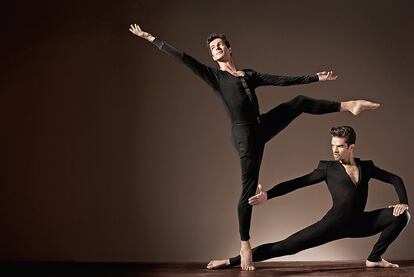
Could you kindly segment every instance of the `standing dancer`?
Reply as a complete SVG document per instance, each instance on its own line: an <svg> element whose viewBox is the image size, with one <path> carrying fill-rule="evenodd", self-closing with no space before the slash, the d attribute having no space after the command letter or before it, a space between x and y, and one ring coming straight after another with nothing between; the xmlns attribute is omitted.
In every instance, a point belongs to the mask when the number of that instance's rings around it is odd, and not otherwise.
<svg viewBox="0 0 414 277"><path fill-rule="evenodd" d="M338 76L333 76L332 71L323 71L314 75L293 77L272 75L260 73L250 69L238 70L232 56L232 49L228 40L224 35L215 33L210 35L207 39L207 46L212 57L218 64L218 69L207 66L162 40L144 31L134 23L129 30L134 34L147 40L157 46L160 50L182 62L209 85L223 101L231 120L233 143L240 157L242 182L242 191L238 206L239 231L241 238L241 266L243 270L254 270L249 234L252 209L248 202L249 197L254 195L257 187L260 167L265 143L285 128L297 117L302 113L319 114L347 111L355 115L363 111L378 108L379 104L363 100L357 100L342 102L315 99L300 95L285 103L281 104L264 114L260 114L255 89L260 86L277 85L284 86L300 84L307 84L319 81L335 80Z"/></svg>
<svg viewBox="0 0 414 277"><path fill-rule="evenodd" d="M261 185L259 185L259 193L248 200L251 205L259 205L275 197L284 195L297 189L325 181L327 185L333 201L332 207L322 219L281 241L261 245L253 249L253 261L261 261L286 255L292 255L306 249L312 248L332 241L344 238L359 238L372 236L380 232L381 234L365 263L367 267L398 267L398 265L384 260L382 256L390 245L398 236L406 226L410 218L407 195L403 180L398 176L377 167L371 160L363 161L354 157L356 134L352 127L346 126L332 127L330 131L332 137L331 142L334 161L320 161L317 169L306 175L276 185L267 192L262 191ZM398 196L400 203L388 207L367 212L364 211L368 194L368 183L371 177L393 185ZM240 264L240 255L226 260L213 260L207 265L207 269L217 269Z"/></svg>

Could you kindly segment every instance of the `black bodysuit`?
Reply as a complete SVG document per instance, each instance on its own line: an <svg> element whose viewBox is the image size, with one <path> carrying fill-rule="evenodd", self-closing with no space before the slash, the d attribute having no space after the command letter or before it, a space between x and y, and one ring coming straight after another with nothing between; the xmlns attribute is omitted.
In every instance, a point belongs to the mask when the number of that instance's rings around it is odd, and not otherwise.
<svg viewBox="0 0 414 277"><path fill-rule="evenodd" d="M325 181L332 197L333 206L321 220L281 241L258 246L252 250L253 261L260 261L272 258L291 254L335 240L348 237L366 237L382 232L367 260L375 262L381 260L381 256L400 233L406 225L410 216L407 211L397 217L393 216L393 208L380 209L368 212L364 212L368 194L368 183L370 179L374 178L393 185L399 198L399 202L408 205L407 195L403 181L398 176L376 167L372 161L363 161L355 159L359 169L359 180L355 185L342 164L338 161L320 161L318 168L311 173L295 179L278 184L267 192L269 199L289 193L297 189ZM230 259L231 265L240 265L240 255Z"/></svg>
<svg viewBox="0 0 414 277"><path fill-rule="evenodd" d="M249 233L252 208L248 203L248 198L254 195L257 188L260 167L265 143L286 127L291 122L302 113L321 114L340 111L340 102L313 99L305 96L298 96L288 102L281 104L264 114L260 114L255 89L260 86L278 85L285 86L299 84L306 84L318 81L318 75L292 77L263 74L250 69L244 69L245 76L237 77L227 72L204 65L192 57L161 40L156 38L153 42L160 50L172 56L187 66L210 86L222 100L230 117L232 125L232 141L240 157L242 181L242 191L238 206L239 229L241 240L245 241L250 239Z"/></svg>

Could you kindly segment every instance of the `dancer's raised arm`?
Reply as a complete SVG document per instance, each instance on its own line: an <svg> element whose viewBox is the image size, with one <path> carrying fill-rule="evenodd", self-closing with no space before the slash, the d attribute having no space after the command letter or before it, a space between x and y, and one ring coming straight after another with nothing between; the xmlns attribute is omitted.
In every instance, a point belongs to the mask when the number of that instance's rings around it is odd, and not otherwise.
<svg viewBox="0 0 414 277"><path fill-rule="evenodd" d="M307 84L320 81L327 81L336 80L338 76L333 75L332 71L323 71L317 73L313 75L293 76L283 76L267 74L256 72L256 80L257 86L289 86L294 85Z"/></svg>
<svg viewBox="0 0 414 277"><path fill-rule="evenodd" d="M145 39L150 42L157 46L161 51L173 57L184 64L188 67L197 75L203 79L208 85L214 89L217 89L218 85L216 70L201 63L197 60L184 52L178 49L166 42L156 37L149 33L142 30L139 25L135 24L131 24L129 31L135 35L141 38Z"/></svg>

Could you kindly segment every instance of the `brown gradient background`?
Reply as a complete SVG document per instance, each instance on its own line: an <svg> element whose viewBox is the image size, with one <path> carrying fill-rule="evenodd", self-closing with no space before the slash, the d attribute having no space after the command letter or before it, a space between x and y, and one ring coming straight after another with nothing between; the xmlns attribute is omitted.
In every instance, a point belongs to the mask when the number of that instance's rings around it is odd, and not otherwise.
<svg viewBox="0 0 414 277"><path fill-rule="evenodd" d="M0 240L0 260L152 261L206 261L213 257L227 257L237 253L239 244L236 205L240 191L239 160L230 142L229 120L222 104L209 87L182 65L160 52L152 45L129 34L129 23L139 23L143 29L166 40L205 63L214 66L203 43L207 35L215 31L227 34L231 42L238 67L282 75L312 74L322 70L334 70L339 76L337 81L303 86L258 88L257 93L263 112L299 94L320 98L342 100L365 98L382 104L382 109L355 117L345 113L320 116L303 115L267 145L259 181L267 188L278 182L308 173L323 159L331 159L329 128L335 125L351 124L357 131L357 155L363 159L373 159L377 165L404 178L411 202L413 198L412 144L413 140L413 67L414 29L412 17L413 1L259 1L158 1L46 1L9 3L2 7L1 108L2 143L0 209L1 217ZM279 240L321 218L332 204L325 184L318 184L274 200L254 210L251 233L253 245ZM320 260L365 259L376 240L377 236L365 239L346 239L277 260ZM414 234L411 223L384 256L390 259L414 259ZM372 180L367 209L380 208L398 201L392 186Z"/></svg>

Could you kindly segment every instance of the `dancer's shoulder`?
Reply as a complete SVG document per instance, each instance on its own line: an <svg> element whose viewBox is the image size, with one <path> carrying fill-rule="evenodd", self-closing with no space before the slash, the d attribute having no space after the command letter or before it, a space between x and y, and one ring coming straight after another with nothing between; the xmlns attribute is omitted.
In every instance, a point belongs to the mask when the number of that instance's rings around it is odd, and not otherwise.
<svg viewBox="0 0 414 277"><path fill-rule="evenodd" d="M371 160L362 160L358 159L357 162L362 166L367 166L372 167L370 166L375 166L373 161Z"/></svg>
<svg viewBox="0 0 414 277"><path fill-rule="evenodd" d="M247 68L242 70L246 73L252 74L256 72L256 71L250 68Z"/></svg>
<svg viewBox="0 0 414 277"><path fill-rule="evenodd" d="M245 74L246 77L251 77L255 74L257 73L252 69L248 68L245 69L242 69L242 70Z"/></svg>
<svg viewBox="0 0 414 277"><path fill-rule="evenodd" d="M332 161L326 160L320 160L318 164L318 169L327 169Z"/></svg>
<svg viewBox="0 0 414 277"><path fill-rule="evenodd" d="M320 159L319 164L328 164L336 162L337 161L331 160L321 160Z"/></svg>

